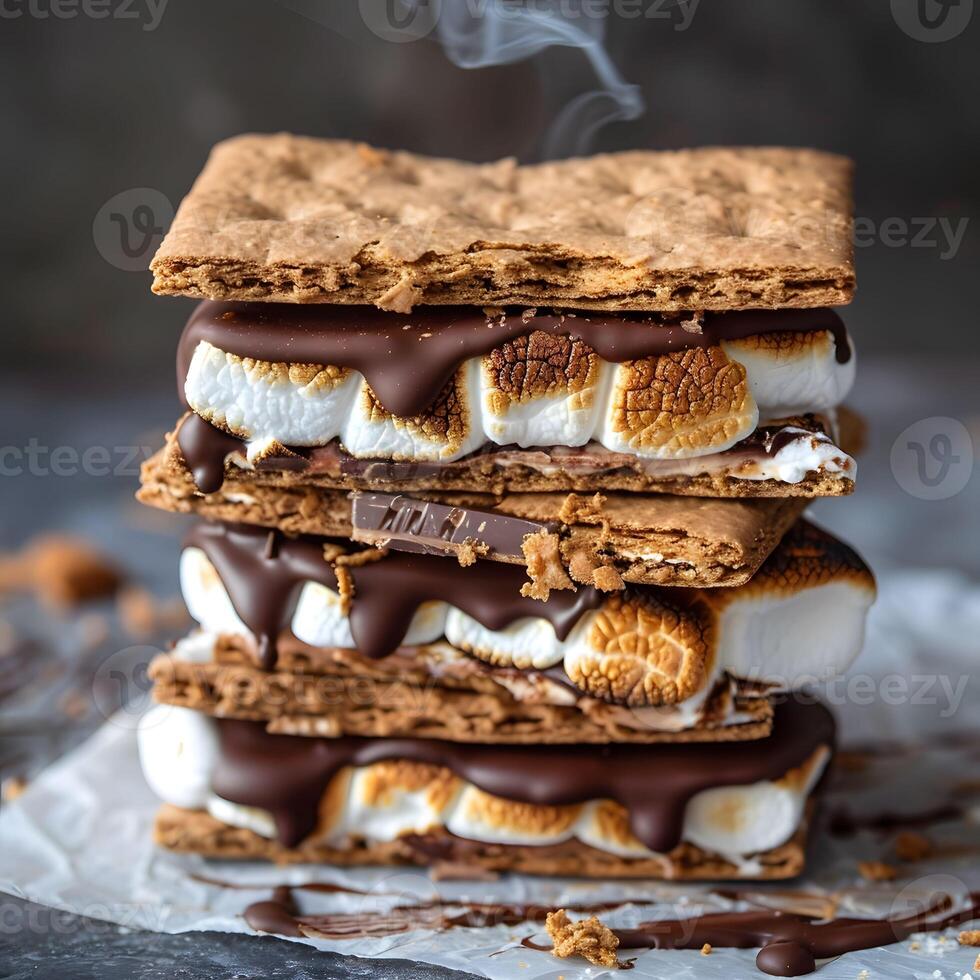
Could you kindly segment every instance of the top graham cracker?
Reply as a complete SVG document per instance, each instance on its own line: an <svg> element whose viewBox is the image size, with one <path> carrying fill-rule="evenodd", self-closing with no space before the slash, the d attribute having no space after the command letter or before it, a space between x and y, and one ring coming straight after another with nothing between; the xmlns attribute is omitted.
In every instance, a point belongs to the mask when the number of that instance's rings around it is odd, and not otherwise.
<svg viewBox="0 0 980 980"><path fill-rule="evenodd" d="M416 304L543 305L588 309L687 311L839 305L851 301L855 285L851 231L851 161L807 148L708 148L673 151L632 151L523 166L509 158L484 165L378 149L360 143L277 134L240 136L216 145L151 264L154 293L218 299L311 303L367 304L406 313Z"/></svg>

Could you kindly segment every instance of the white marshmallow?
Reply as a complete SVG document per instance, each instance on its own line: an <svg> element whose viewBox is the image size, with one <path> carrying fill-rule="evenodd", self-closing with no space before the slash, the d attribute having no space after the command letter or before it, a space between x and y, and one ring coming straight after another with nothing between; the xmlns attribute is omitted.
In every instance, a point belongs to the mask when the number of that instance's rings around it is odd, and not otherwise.
<svg viewBox="0 0 980 980"><path fill-rule="evenodd" d="M366 394L366 382L362 382L360 389L352 401L347 414L340 427L341 441L348 452L357 457L436 461L447 461L460 458L478 449L485 441L480 421L481 417L478 387L478 359L470 359L457 375L456 394L461 403L458 414L459 433L437 439L427 435L415 422L377 411Z"/></svg>
<svg viewBox="0 0 980 980"><path fill-rule="evenodd" d="M267 363L257 362L227 354L206 341L201 341L193 353L184 387L185 395L191 408L204 417L251 441L277 440L285 445L308 446L323 444L339 434L339 422L348 415L361 379L357 372L348 372L343 381L292 381L284 370L270 371Z"/></svg>
<svg viewBox="0 0 980 980"><path fill-rule="evenodd" d="M238 634L250 636L250 632L237 614L217 572L203 550L191 547L183 549L179 564L179 581L184 602L191 617L207 632L213 634Z"/></svg>
<svg viewBox="0 0 980 980"><path fill-rule="evenodd" d="M853 458L842 451L826 436L787 426L785 431L795 431L804 437L792 441L778 450L774 456L767 456L752 468L739 473L738 477L750 480L778 480L785 483L796 484L805 479L809 473L838 473L853 480L856 476L857 465Z"/></svg>
<svg viewBox="0 0 980 980"><path fill-rule="evenodd" d="M749 386L763 414L770 417L785 416L810 412L823 412L840 404L852 388L856 373L856 358L851 344L851 356L847 362L838 364L833 337L828 332L829 343L820 343L816 334L806 348L776 357L771 351L761 350L747 342L725 341L720 345L730 359L741 363L746 370Z"/></svg>
<svg viewBox="0 0 980 980"><path fill-rule="evenodd" d="M833 581L786 595L775 596L748 594L728 603L720 613L718 627L718 664L737 677L790 689L814 680L827 679L845 671L857 656L863 644L866 615L874 599L874 589L849 581Z"/></svg>
<svg viewBox="0 0 980 980"><path fill-rule="evenodd" d="M474 619L455 608L451 608L446 619L445 634L447 641L454 646L472 653L482 659L495 664L543 670L555 665L562 659L562 643L558 639L550 622L539 618L522 618L501 630L493 631L487 629Z"/></svg>
<svg viewBox="0 0 980 980"><path fill-rule="evenodd" d="M148 784L155 794L167 803L187 809L205 808L210 792L210 780L219 752L218 734L211 718L199 712L186 708L160 704L150 709L140 720L137 732L137 743L142 768Z"/></svg>
<svg viewBox="0 0 980 980"><path fill-rule="evenodd" d="M209 814L217 820L228 825L248 830L268 839L274 839L276 835L276 827L274 818L270 812L261 808L242 805L228 801L211 793L207 799L206 808Z"/></svg>

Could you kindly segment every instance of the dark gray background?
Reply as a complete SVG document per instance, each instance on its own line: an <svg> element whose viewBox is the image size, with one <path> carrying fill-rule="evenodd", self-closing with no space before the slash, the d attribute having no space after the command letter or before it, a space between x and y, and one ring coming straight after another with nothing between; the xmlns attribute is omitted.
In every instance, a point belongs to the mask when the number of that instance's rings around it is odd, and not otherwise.
<svg viewBox="0 0 980 980"><path fill-rule="evenodd" d="M135 187L155 188L178 203L216 140L248 129L349 137L420 151L483 160L509 154L536 159L549 124L568 99L595 86L582 52L558 49L510 66L465 71L452 64L434 40L390 44L366 28L356 1L288 0L295 7L320 14L317 21L270 0L168 0L157 28L147 31L146 0L132 0L137 18L0 18L4 52L0 65L0 117L6 138L0 173L7 198L2 249L6 299L6 368L35 371L42 366L157 384L169 382L172 348L189 303L150 298L147 275L115 269L94 247L91 223L102 205L116 193ZM977 111L980 13L957 38L939 44L915 40L896 23L887 0L823 3L812 0L701 1L683 32L679 19L609 17L606 46L625 79L639 86L647 109L641 118L602 129L594 148L669 147L718 143L782 143L814 146L851 154L858 162L857 212L866 219L973 218L977 215L980 115ZM859 248L860 294L848 318L863 351L933 352L939 343L977 354L973 291L980 250L972 221L955 259L940 259L941 248L870 244ZM676 0L626 0L654 14Z"/></svg>

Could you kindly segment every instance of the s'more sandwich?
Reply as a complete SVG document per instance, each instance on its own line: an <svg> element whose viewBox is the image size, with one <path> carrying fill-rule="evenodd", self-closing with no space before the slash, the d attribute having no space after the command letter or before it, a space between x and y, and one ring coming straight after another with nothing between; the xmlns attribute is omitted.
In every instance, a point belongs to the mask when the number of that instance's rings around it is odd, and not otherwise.
<svg viewBox="0 0 980 980"><path fill-rule="evenodd" d="M875 581L855 551L801 517L810 499L853 491L861 422L841 405L854 380L854 347L838 311L853 296L849 161L816 151L775 148L634 152L526 166L509 161L480 165L281 134L239 137L216 146L152 264L155 293L199 298L178 344L177 380L185 411L161 450L143 466L141 501L196 516L180 554L180 587L196 628L150 665L157 705L142 721L138 741L145 778L163 802L154 833L161 847L213 857L354 864L442 864L488 871L694 879L791 877L803 868L808 822L835 745L834 721L824 706L795 694L846 669L859 651Z"/></svg>

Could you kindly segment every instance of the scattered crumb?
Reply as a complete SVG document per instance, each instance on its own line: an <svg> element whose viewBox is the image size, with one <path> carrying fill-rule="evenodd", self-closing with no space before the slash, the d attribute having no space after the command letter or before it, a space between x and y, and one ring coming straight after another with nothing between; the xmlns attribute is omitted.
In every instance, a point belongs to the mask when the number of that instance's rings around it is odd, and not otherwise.
<svg viewBox="0 0 980 980"><path fill-rule="evenodd" d="M28 784L26 778L19 776L15 776L5 779L0 786L0 798L4 802L8 803L20 797L26 789Z"/></svg>
<svg viewBox="0 0 980 980"><path fill-rule="evenodd" d="M680 321L680 325L685 332L696 334L702 334L701 314L694 314L691 318L682 320Z"/></svg>
<svg viewBox="0 0 980 980"><path fill-rule="evenodd" d="M616 952L620 942L614 933L595 916L576 922L571 922L563 908L547 914L546 929L553 942L552 955L562 958L578 955L583 957L593 964L608 967L620 965Z"/></svg>
<svg viewBox="0 0 980 980"><path fill-rule="evenodd" d="M31 540L20 552L0 557L0 592L16 592L33 591L46 606L57 611L66 611L88 600L101 598L114 594L121 584L122 576L99 551L82 539L66 535L44 535Z"/></svg>
<svg viewBox="0 0 980 980"><path fill-rule="evenodd" d="M922 860L930 856L934 849L930 840L921 833L911 832L903 832L898 835L894 843L895 854L902 862L914 862Z"/></svg>
<svg viewBox="0 0 980 980"><path fill-rule="evenodd" d="M521 590L523 596L547 601L551 590L574 589L574 584L563 567L560 554L560 540L558 534L543 530L524 536L522 550L526 560L528 574L531 581L524 584Z"/></svg>
<svg viewBox="0 0 980 980"><path fill-rule="evenodd" d="M422 297L422 291L413 283L410 274L406 271L401 274L400 280L376 299L376 305L381 309L391 312L407 314L412 312L413 305Z"/></svg>
<svg viewBox="0 0 980 980"><path fill-rule="evenodd" d="M921 947L920 941L912 941L909 946L910 951L918 951Z"/></svg>
<svg viewBox="0 0 980 980"><path fill-rule="evenodd" d="M877 882L894 880L897 876L897 871L893 866L881 861L863 861L858 863L858 871L863 878L869 881Z"/></svg>
<svg viewBox="0 0 980 980"><path fill-rule="evenodd" d="M185 606L179 596L164 600L158 600L152 593L141 587L131 586L123 589L117 597L117 609L122 627L132 638L143 639L163 631L171 632L183 630L191 623Z"/></svg>
<svg viewBox="0 0 980 980"><path fill-rule="evenodd" d="M712 947L709 943L705 943L701 949L701 955L705 956L710 955L712 951Z"/></svg>
<svg viewBox="0 0 980 980"><path fill-rule="evenodd" d="M80 720L86 717L89 713L89 703L83 695L77 691L68 691L59 699L58 706L60 711L67 717L74 720Z"/></svg>
<svg viewBox="0 0 980 980"><path fill-rule="evenodd" d="M975 961L973 968L975 970L980 970L980 955L978 955Z"/></svg>
<svg viewBox="0 0 980 980"><path fill-rule="evenodd" d="M599 591L606 592L610 592L622 590L625 586L622 578L616 569L611 566L601 566L593 571L593 584Z"/></svg>
<svg viewBox="0 0 980 980"><path fill-rule="evenodd" d="M980 929L961 931L958 935L958 941L960 945L974 947L980 946Z"/></svg>

